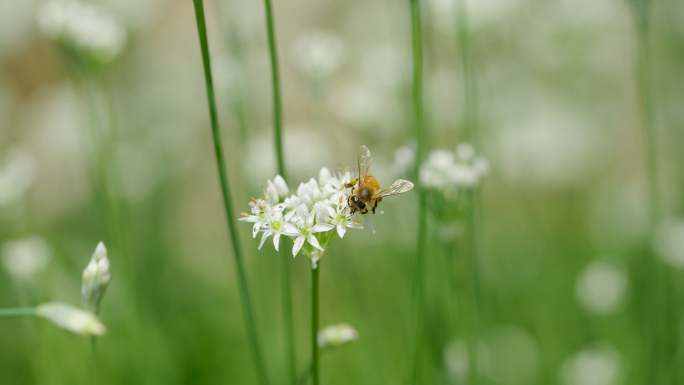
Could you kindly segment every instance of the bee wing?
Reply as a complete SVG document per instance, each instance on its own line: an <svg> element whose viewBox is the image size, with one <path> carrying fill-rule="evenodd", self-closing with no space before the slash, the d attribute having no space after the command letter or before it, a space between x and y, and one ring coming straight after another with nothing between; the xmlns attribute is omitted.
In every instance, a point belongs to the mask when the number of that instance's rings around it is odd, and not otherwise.
<svg viewBox="0 0 684 385"><path fill-rule="evenodd" d="M359 150L358 156L359 176L359 186L361 186L367 174L369 169L372 162L372 158L369 149L364 145L362 145Z"/></svg>
<svg viewBox="0 0 684 385"><path fill-rule="evenodd" d="M386 188L380 191L375 197L376 199L388 196L404 193L410 190L414 187L413 183L409 181L400 179L396 181Z"/></svg>

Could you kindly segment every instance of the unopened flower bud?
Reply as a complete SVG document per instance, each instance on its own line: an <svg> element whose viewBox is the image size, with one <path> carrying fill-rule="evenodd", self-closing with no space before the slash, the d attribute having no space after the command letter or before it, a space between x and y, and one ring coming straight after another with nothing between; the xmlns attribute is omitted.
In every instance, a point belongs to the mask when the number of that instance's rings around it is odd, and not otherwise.
<svg viewBox="0 0 684 385"><path fill-rule="evenodd" d="M86 336L90 335L95 336L103 335L106 331L105 327L94 313L84 310L63 303L53 302L39 305L36 310L36 314L60 328L80 336Z"/></svg>
<svg viewBox="0 0 684 385"><path fill-rule="evenodd" d="M274 179L273 183L277 191L280 196L287 196L289 192L289 189L286 182L282 176L278 175L274 178Z"/></svg>
<svg viewBox="0 0 684 385"><path fill-rule="evenodd" d="M318 341L320 349L325 349L336 348L354 340L358 339L359 336L357 330L350 325L343 322L342 324L332 325L322 329L318 333Z"/></svg>
<svg viewBox="0 0 684 385"><path fill-rule="evenodd" d="M97 246L95 251L89 263L83 271L82 280L82 296L83 308L96 314L98 313L101 300L111 279L110 267L110 263L107 257L107 249L101 241Z"/></svg>

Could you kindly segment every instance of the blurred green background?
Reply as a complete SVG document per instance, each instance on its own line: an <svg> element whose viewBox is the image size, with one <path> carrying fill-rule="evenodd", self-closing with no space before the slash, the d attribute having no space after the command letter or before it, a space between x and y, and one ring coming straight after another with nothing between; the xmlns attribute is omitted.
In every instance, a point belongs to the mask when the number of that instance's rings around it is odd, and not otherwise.
<svg viewBox="0 0 684 385"><path fill-rule="evenodd" d="M491 165L481 191L478 327L467 326L475 310L466 300L472 277L466 268L462 221L444 222L429 214L427 248L420 253L427 266L425 345L420 384L467 384L467 342L477 340L481 384L549 384L590 385L684 383L684 275L684 185L684 1L650 1L650 82L655 120L661 213L655 222L649 219L649 199L637 77L637 31L629 1L552 0L467 0L470 50L476 70L481 153ZM0 1L0 288L0 307L28 306L55 300L80 305L81 273L100 239L107 245L114 275L99 314L109 333L98 340L102 384L251 384L257 381L246 338L210 134L201 58L191 1L91 0L124 29L123 47L110 57L89 57L41 32L38 16L44 1ZM355 167L358 148L365 143L375 159L371 170L385 186L398 177L405 157L397 148L415 145L411 101L411 42L409 1L285 1L274 3L284 105L284 151L290 189L318 174L319 168ZM411 294L416 254L416 193L383 200L384 215L374 217L376 231L350 231L327 251L321 270L321 326L346 322L358 329L359 340L322 356L323 384L407 384L412 361ZM272 131L270 72L263 2L227 0L206 2L218 105L234 205L240 213L276 170ZM428 149L453 149L465 139L463 62L459 50L456 2L451 0L421 1L425 50L425 100ZM90 382L90 344L36 319L0 319L0 384L85 384ZM269 376L274 384L286 384L283 357L279 255L268 246L259 251L248 223L239 225ZM309 361L310 263L303 255L291 260L298 368Z"/></svg>

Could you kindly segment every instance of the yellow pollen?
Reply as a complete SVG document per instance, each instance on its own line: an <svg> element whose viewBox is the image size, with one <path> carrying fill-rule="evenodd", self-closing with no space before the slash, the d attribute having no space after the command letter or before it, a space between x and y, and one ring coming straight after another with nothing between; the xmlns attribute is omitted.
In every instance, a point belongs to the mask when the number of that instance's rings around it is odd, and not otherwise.
<svg viewBox="0 0 684 385"><path fill-rule="evenodd" d="M259 203L258 205L259 209L263 212L264 211L263 206Z"/></svg>
<svg viewBox="0 0 684 385"><path fill-rule="evenodd" d="M361 223L357 221L352 222L356 225L361 225Z"/></svg>
<svg viewBox="0 0 684 385"><path fill-rule="evenodd" d="M269 200L268 195L265 191L264 193L264 198L267 202Z"/></svg>
<svg viewBox="0 0 684 385"><path fill-rule="evenodd" d="M257 204L257 202L253 196L252 198L251 198L253 203L256 204Z"/></svg>
<svg viewBox="0 0 684 385"><path fill-rule="evenodd" d="M343 197L341 195L339 198L339 203L340 205L343 201Z"/></svg>
<svg viewBox="0 0 684 385"><path fill-rule="evenodd" d="M333 221L329 218L327 218L326 220L327 222L331 222Z"/></svg>
<svg viewBox="0 0 684 385"><path fill-rule="evenodd" d="M357 178L353 178L350 180L350 184L354 185L355 183L356 185Z"/></svg>
<svg viewBox="0 0 684 385"><path fill-rule="evenodd" d="M250 215L248 214L243 212L244 213L239 214L243 217L247 217Z"/></svg>

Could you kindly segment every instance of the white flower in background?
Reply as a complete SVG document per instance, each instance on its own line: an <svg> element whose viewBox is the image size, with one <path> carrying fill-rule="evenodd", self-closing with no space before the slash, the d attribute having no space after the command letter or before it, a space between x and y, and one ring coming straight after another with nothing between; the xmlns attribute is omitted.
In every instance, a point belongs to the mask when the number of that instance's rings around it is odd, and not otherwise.
<svg viewBox="0 0 684 385"><path fill-rule="evenodd" d="M94 313L65 304L56 302L40 304L36 309L36 314L52 323L58 327L77 335L82 336L96 336L103 335L106 331L105 327Z"/></svg>
<svg viewBox="0 0 684 385"><path fill-rule="evenodd" d="M67 0L51 0L43 5L38 12L37 17L40 28L46 36L53 40L59 40L65 44L105 62L113 59L124 49L126 41L126 32L123 26L116 21L107 11L96 5Z"/></svg>
<svg viewBox="0 0 684 385"><path fill-rule="evenodd" d="M483 177L488 174L489 170L488 162L483 158L476 155L472 146L467 143L460 143L455 152L444 150L435 150L430 153L427 160L421 165L420 174L420 181L424 188L441 190L440 189L450 188L454 189L474 187L478 185Z"/></svg>
<svg viewBox="0 0 684 385"><path fill-rule="evenodd" d="M394 159L393 166L395 174L399 176L406 176L413 172L413 170L415 163L415 150L408 146L403 146L396 149Z"/></svg>
<svg viewBox="0 0 684 385"><path fill-rule="evenodd" d="M606 344L598 344L600 345L590 346L573 355L566 359L561 369L560 377L563 383L567 385L616 385L621 384L624 376L622 359L618 351Z"/></svg>
<svg viewBox="0 0 684 385"><path fill-rule="evenodd" d="M589 312L599 315L604 315L612 313L619 309L623 302L628 283L628 278L625 267L617 261L605 259L595 260L585 268L579 276L576 283L575 290L576 297L579 303Z"/></svg>
<svg viewBox="0 0 684 385"><path fill-rule="evenodd" d="M359 335L357 330L350 325L345 323L334 325L332 325L319 330L318 335L318 342L320 349L336 348L354 340L358 339Z"/></svg>
<svg viewBox="0 0 684 385"><path fill-rule="evenodd" d="M318 172L318 179L312 178L307 182L299 185L294 194L289 195L290 191L286 182L280 175L263 185L264 197L258 200L253 198L250 204L251 214L243 213L239 220L253 223L253 238L261 231L263 234L259 246L260 250L269 236L274 235L274 246L277 251L280 238L283 234L294 243L292 251L295 257L301 250L314 261L321 256L328 244L336 234L341 238L345 235L347 228L364 228L354 219L358 214L350 215L347 206L347 197L351 192L347 185L351 179L351 172L332 173L325 167ZM306 248L307 243L312 248Z"/></svg>
<svg viewBox="0 0 684 385"><path fill-rule="evenodd" d="M2 246L1 253L3 266L13 277L19 280L30 280L36 273L36 272L46 266L52 256L50 250L44 239L34 236L34 237L18 240L5 242Z"/></svg>
<svg viewBox="0 0 684 385"><path fill-rule="evenodd" d="M504 385L525 385L534 383L540 368L540 350L534 337L517 325L504 325L495 327L484 335L483 343L478 351L483 372L493 383Z"/></svg>
<svg viewBox="0 0 684 385"><path fill-rule="evenodd" d="M466 383L468 377L469 367L468 348L466 342L462 340L453 340L444 348L444 359L449 377L451 379L451 383Z"/></svg>
<svg viewBox="0 0 684 385"><path fill-rule="evenodd" d="M298 66L303 73L313 79L321 79L330 75L339 68L342 63L344 55L344 48L341 40L335 35L320 31L312 31L304 34L297 38L294 47L294 55Z"/></svg>
<svg viewBox="0 0 684 385"><path fill-rule="evenodd" d="M111 279L110 263L107 257L107 250L103 242L99 242L92 256L90 261L84 270L82 276L82 300L83 308L96 314L99 312L100 303L109 283Z"/></svg>
<svg viewBox="0 0 684 385"><path fill-rule="evenodd" d="M670 218L663 221L656 230L653 240L653 246L658 256L664 261L672 266L680 269L684 268L684 219L680 218Z"/></svg>
<svg viewBox="0 0 684 385"><path fill-rule="evenodd" d="M18 148L10 148L0 160L0 207L15 204L23 198L34 181L34 160L28 153Z"/></svg>

